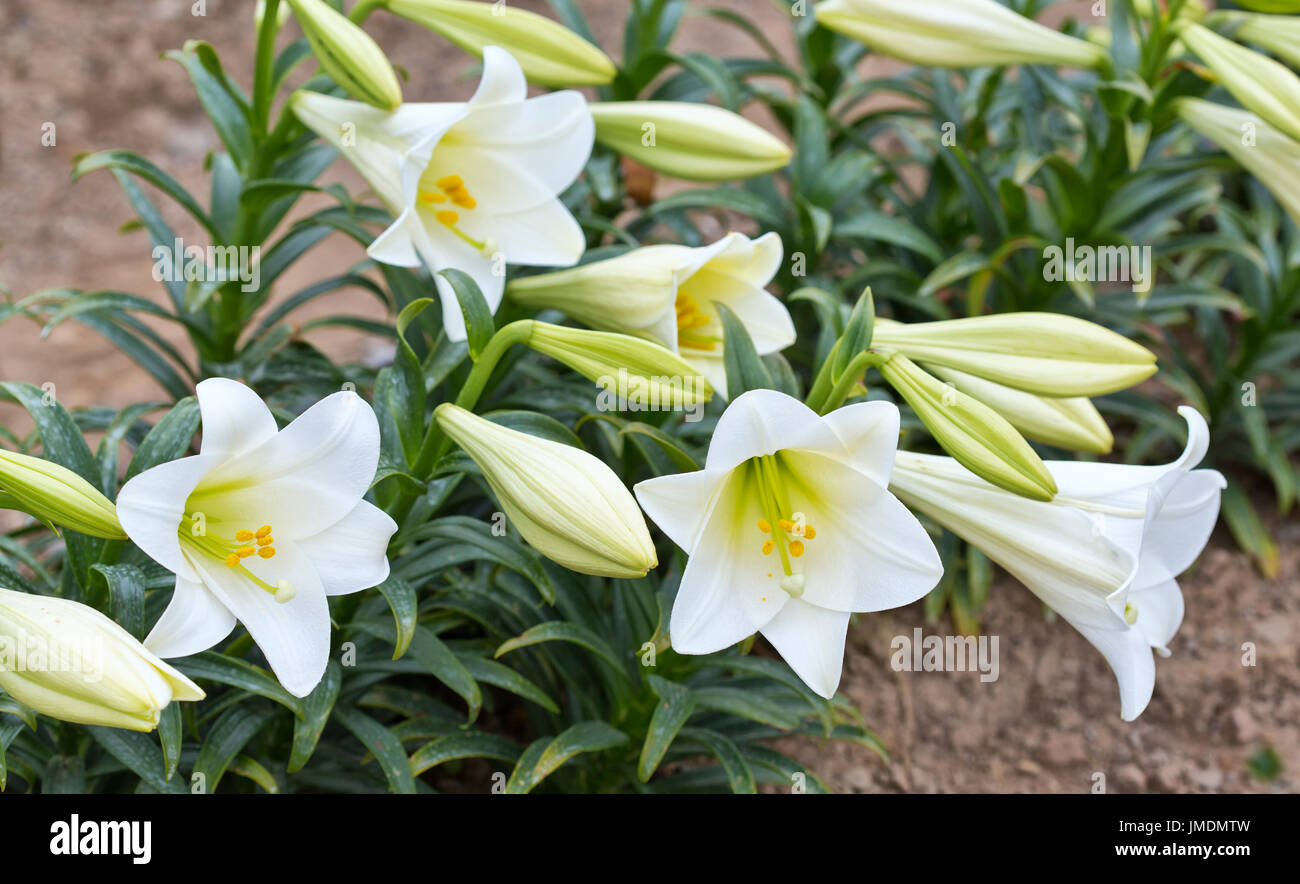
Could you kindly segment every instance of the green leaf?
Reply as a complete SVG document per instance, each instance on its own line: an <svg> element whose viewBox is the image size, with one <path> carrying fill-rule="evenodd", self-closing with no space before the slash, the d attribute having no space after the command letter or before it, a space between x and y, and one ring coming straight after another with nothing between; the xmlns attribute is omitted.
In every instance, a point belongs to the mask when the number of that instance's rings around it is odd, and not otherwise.
<svg viewBox="0 0 1300 884"><path fill-rule="evenodd" d="M579 645L595 654L610 665L610 667L626 677L626 673L622 663L608 644L591 630L578 624L565 621L547 621L527 629L524 633L501 644L494 653L494 658L499 658L505 654L518 649L549 641L564 641Z"/></svg>
<svg viewBox="0 0 1300 884"><path fill-rule="evenodd" d="M91 571L102 576L107 586L112 618L138 641L144 638L145 575L138 567L128 564L109 565L98 563L91 565Z"/></svg>
<svg viewBox="0 0 1300 884"><path fill-rule="evenodd" d="M1235 482L1230 481L1223 493L1221 507L1223 517L1240 548L1255 559L1256 565L1263 574L1271 579L1277 576L1279 569L1279 552L1276 544L1259 518L1245 491Z"/></svg>
<svg viewBox="0 0 1300 884"><path fill-rule="evenodd" d="M736 794L753 794L757 791L753 773L734 741L716 731L695 727L681 729L681 737L699 744L717 757L726 775L732 792Z"/></svg>
<svg viewBox="0 0 1300 884"><path fill-rule="evenodd" d="M638 763L638 776L641 782L647 782L658 767L664 755L683 726L694 710L695 704L689 688L652 674L648 676L650 685L659 699L649 725Z"/></svg>
<svg viewBox="0 0 1300 884"><path fill-rule="evenodd" d="M170 176L150 161L133 152L124 150L107 150L76 157L71 178L74 182L89 172L104 168L116 168L135 174L159 188L183 208L209 232L217 239L222 238L212 221L189 192Z"/></svg>
<svg viewBox="0 0 1300 884"><path fill-rule="evenodd" d="M101 476L91 451L72 417L57 400L53 389L48 393L28 383L0 380L0 389L16 402L25 408L32 417L41 440L42 454L45 459L55 462L73 471L96 487L100 487Z"/></svg>
<svg viewBox="0 0 1300 884"><path fill-rule="evenodd" d="M425 744L410 756L409 760L412 776L418 776L438 765L448 761L469 758L486 758L513 764L518 761L521 753L519 747L508 739L493 734L481 733L468 733L444 736Z"/></svg>
<svg viewBox="0 0 1300 884"><path fill-rule="evenodd" d="M171 702L162 711L157 729L164 766L164 775L167 780L171 780L177 770L181 755L183 740L183 732L181 714L181 706L179 702Z"/></svg>
<svg viewBox="0 0 1300 884"><path fill-rule="evenodd" d="M194 437L200 427L201 419L199 406L196 397L187 397L179 402L153 426L139 445L125 475L126 480L157 465L178 459L188 454Z"/></svg>
<svg viewBox="0 0 1300 884"><path fill-rule="evenodd" d="M479 287L472 277L462 271L453 268L449 268L438 272L451 286L459 302L467 332L467 341L471 358L476 360L495 332L492 310L486 301Z"/></svg>
<svg viewBox="0 0 1300 884"><path fill-rule="evenodd" d="M338 697L342 682L342 671L337 661L331 659L321 681L303 701L305 713L302 719L295 719L291 754L287 766L287 773L296 773L309 761L325 728Z"/></svg>
<svg viewBox="0 0 1300 884"><path fill-rule="evenodd" d="M551 740L539 740L530 745L515 768L506 784L506 794L522 794L530 792L548 776L578 754L605 750L627 744L631 740L626 734L601 721L584 721L573 725Z"/></svg>
<svg viewBox="0 0 1300 884"><path fill-rule="evenodd" d="M220 71L219 64L214 64L215 52L209 44L192 40L186 42L181 50L171 50L164 53L164 57L178 62L190 76L200 101L218 135L238 168L242 170L250 167L253 151L253 144L246 114L233 87Z"/></svg>
<svg viewBox="0 0 1300 884"><path fill-rule="evenodd" d="M111 755L157 792L166 793L183 793L187 790L177 779L168 779L165 772L162 752L145 734L108 727L90 726L86 728L94 740Z"/></svg>
<svg viewBox="0 0 1300 884"><path fill-rule="evenodd" d="M246 755L239 755L228 766L229 772L253 781L269 794L279 794L280 788L275 778L266 767L256 760Z"/></svg>
<svg viewBox="0 0 1300 884"><path fill-rule="evenodd" d="M273 708L260 704L241 703L226 709L206 733L194 765L193 776L203 776L203 789L207 794L214 793L230 764L254 736L271 721L275 714Z"/></svg>
<svg viewBox="0 0 1300 884"><path fill-rule="evenodd" d="M393 660L399 659L407 652L414 634L418 612L418 599L415 589L405 581L392 575L377 587L388 603L395 620L396 639L394 645Z"/></svg>
<svg viewBox="0 0 1300 884"><path fill-rule="evenodd" d="M724 351L723 355L727 381L727 397L733 400L744 392L755 389L771 389L773 385L770 374L759 356L746 328L730 309L720 302L715 302L714 306L722 323L724 332Z"/></svg>
<svg viewBox="0 0 1300 884"><path fill-rule="evenodd" d="M875 309L871 289L867 286L855 305L847 323L845 330L835 351L835 362L832 378L837 381L856 356L869 348L873 337Z"/></svg>
<svg viewBox="0 0 1300 884"><path fill-rule="evenodd" d="M487 683L535 703L554 714L560 714L560 707L548 695L532 682L508 666L484 658L458 653L457 657L470 675L477 681Z"/></svg>
<svg viewBox="0 0 1300 884"><path fill-rule="evenodd" d="M333 716L356 737L371 753L379 763L392 792L400 794L415 794L416 788L411 766L400 741L391 731L370 717L353 708L337 706Z"/></svg>
<svg viewBox="0 0 1300 884"><path fill-rule="evenodd" d="M303 702L283 688L274 678L261 669L241 660L225 656L212 650L172 662L175 667L191 678L212 680L273 700L293 712L297 718L303 718L305 714Z"/></svg>
<svg viewBox="0 0 1300 884"><path fill-rule="evenodd" d="M928 258L935 264L942 263L946 252L934 239L904 219L884 214L874 209L866 209L834 226L832 237L881 241L906 248Z"/></svg>

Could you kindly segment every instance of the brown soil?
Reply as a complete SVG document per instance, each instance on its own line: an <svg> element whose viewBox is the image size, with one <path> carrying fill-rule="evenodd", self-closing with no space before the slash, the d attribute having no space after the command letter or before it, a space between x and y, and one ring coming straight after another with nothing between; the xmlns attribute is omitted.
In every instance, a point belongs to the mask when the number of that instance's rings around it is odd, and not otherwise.
<svg viewBox="0 0 1300 884"><path fill-rule="evenodd" d="M1283 560L1280 578L1263 581L1226 537L1218 537L1182 584L1189 612L1168 659L1159 661L1156 697L1138 723L1122 723L1114 678L1099 654L1063 621L1048 622L1033 595L1006 578L994 585L983 633L1000 637L1000 679L985 685L977 673L893 672L889 665L891 639L921 625L927 634L952 631L946 623L925 624L919 605L862 619L852 629L843 689L891 749L889 766L863 747L791 739L783 745L840 791L978 791L1085 792L1103 772L1108 791L1295 791L1300 785L1300 584L1300 526L1293 521L1275 526ZM221 52L227 70L247 87L252 52L251 1L207 0L205 17L192 16L190 0L119 0L88 5L76 0L6 0L0 14L0 281L17 299L45 288L118 289L160 299L143 233L115 233L131 212L113 179L100 171L72 186L67 175L74 155L104 148L129 148L146 155L198 193L205 193L204 155L217 146L180 67L158 56L190 39L208 40ZM53 383L66 406L117 405L164 396L146 375L95 334L69 321L43 342L32 325L13 321L0 325L0 378ZM404 90L412 98L464 98L474 87L465 56L433 35L380 12L368 28L411 77ZM287 276L280 296L350 266L362 253L337 236ZM738 33L696 15L685 22L675 48L720 54L755 51ZM615 47L625 4L609 0L580 0L604 45ZM710 0L753 17L780 46L789 44L776 7L754 0ZM337 359L368 356L375 343L349 333L320 332L312 340ZM317 311L375 316L372 299L346 292L318 302ZM1247 760L1267 746L1281 758L1281 775L1264 782L1248 775ZM201 244L197 230L168 205L165 215L183 237ZM360 182L340 164L323 177L359 190ZM25 420L12 406L0 406L0 421L19 427ZM41 146L42 123L56 124L56 146ZM1241 665L1244 642L1256 643L1257 666ZM543 2L511 0L521 6L542 10Z"/></svg>

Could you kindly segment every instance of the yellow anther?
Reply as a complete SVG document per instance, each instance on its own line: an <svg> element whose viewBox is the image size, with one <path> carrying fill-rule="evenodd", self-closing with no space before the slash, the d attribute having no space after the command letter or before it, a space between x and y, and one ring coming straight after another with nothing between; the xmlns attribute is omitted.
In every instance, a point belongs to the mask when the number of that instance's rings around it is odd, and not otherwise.
<svg viewBox="0 0 1300 884"><path fill-rule="evenodd" d="M231 553L226 557L225 562L228 567L234 568L240 566L240 558L236 553Z"/></svg>
<svg viewBox="0 0 1300 884"><path fill-rule="evenodd" d="M426 205L444 203L448 200L447 196L440 192L426 191L422 191L419 197L420 202Z"/></svg>
<svg viewBox="0 0 1300 884"><path fill-rule="evenodd" d="M476 200L472 197L462 192L457 192L452 197L452 201L457 205L465 209L470 210L474 209L477 204Z"/></svg>
<svg viewBox="0 0 1300 884"><path fill-rule="evenodd" d="M775 546L774 542L772 540L768 540L764 542L762 549L762 554L767 555L771 554Z"/></svg>
<svg viewBox="0 0 1300 884"><path fill-rule="evenodd" d="M805 538L810 540L816 538L816 529L810 524L803 527L803 535Z"/></svg>
<svg viewBox="0 0 1300 884"><path fill-rule="evenodd" d="M464 183L462 178L458 175L453 174L440 178L435 182L437 186L445 191L453 190L462 187Z"/></svg>
<svg viewBox="0 0 1300 884"><path fill-rule="evenodd" d="M276 554L276 550L272 547L264 547L258 550L258 555L265 559L271 558Z"/></svg>
<svg viewBox="0 0 1300 884"><path fill-rule="evenodd" d="M265 537L271 534L273 529L271 525L267 524L260 527L256 532L256 536L259 538Z"/></svg>
<svg viewBox="0 0 1300 884"><path fill-rule="evenodd" d="M790 549L790 554L795 557L799 557L803 555L805 550L804 542L797 540L791 542L789 549Z"/></svg>
<svg viewBox="0 0 1300 884"><path fill-rule="evenodd" d="M771 524L765 519L759 519L757 525L758 529L765 534L770 534L771 530Z"/></svg>
<svg viewBox="0 0 1300 884"><path fill-rule="evenodd" d="M448 210L442 210L435 214L436 220L447 226L455 225L459 220L459 216L456 212Z"/></svg>
<svg viewBox="0 0 1300 884"><path fill-rule="evenodd" d="M778 522L779 527L783 532L792 533L795 524L789 520L783 519Z"/></svg>
<svg viewBox="0 0 1300 884"><path fill-rule="evenodd" d="M257 538L257 545L263 547L270 545L274 542L273 536L269 535Z"/></svg>
<svg viewBox="0 0 1300 884"><path fill-rule="evenodd" d="M256 550L253 546L246 546L235 551L238 558L246 558L255 554Z"/></svg>
<svg viewBox="0 0 1300 884"><path fill-rule="evenodd" d="M253 539L254 535L252 531L245 529L241 529L236 532L235 537L237 541L244 542Z"/></svg>

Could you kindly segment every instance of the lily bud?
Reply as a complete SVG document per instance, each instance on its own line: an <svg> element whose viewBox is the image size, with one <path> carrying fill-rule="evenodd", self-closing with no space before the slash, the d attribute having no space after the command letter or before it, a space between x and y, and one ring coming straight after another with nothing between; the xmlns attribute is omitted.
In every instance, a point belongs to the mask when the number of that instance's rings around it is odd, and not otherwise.
<svg viewBox="0 0 1300 884"><path fill-rule="evenodd" d="M527 542L546 557L578 573L621 578L640 578L657 565L657 556L641 511L620 478L603 461L576 447L535 437L500 425L449 403L437 406L434 417L440 427L478 465L506 515Z"/></svg>
<svg viewBox="0 0 1300 884"><path fill-rule="evenodd" d="M816 21L822 26L859 41L880 53L916 64L941 67L965 67L986 65L1043 64L1105 69L1110 63L1107 52L1094 44L1057 32L1011 10L995 0L911 0L901 3L890 0L828 0L815 6Z"/></svg>
<svg viewBox="0 0 1300 884"><path fill-rule="evenodd" d="M255 29L260 31L265 14L266 0L258 0L255 6L254 19ZM277 26L283 26L290 14L290 10L287 3L282 3L277 6L276 17L276 22Z"/></svg>
<svg viewBox="0 0 1300 884"><path fill-rule="evenodd" d="M204 699L204 692L188 678L158 658L112 620L93 608L73 601L0 589L0 686L15 699L38 712L68 722L150 731L157 726L162 709L174 700L188 701Z"/></svg>
<svg viewBox="0 0 1300 884"><path fill-rule="evenodd" d="M646 399L662 406L683 407L706 403L713 396L714 390L708 381L679 356L658 343L628 335L561 326L533 321L531 333L526 342L530 348L563 363L580 374L608 389L622 377Z"/></svg>
<svg viewBox="0 0 1300 884"><path fill-rule="evenodd" d="M1259 12L1283 14L1300 13L1300 0L1236 0L1237 5Z"/></svg>
<svg viewBox="0 0 1300 884"><path fill-rule="evenodd" d="M596 141L648 167L677 178L705 181L723 181L756 176L784 167L793 155L784 143L761 127L726 109L703 103L662 101L626 101L622 102L597 102L589 105L596 127Z"/></svg>
<svg viewBox="0 0 1300 884"><path fill-rule="evenodd" d="M322 0L285 0L291 7L323 70L350 95L375 107L394 111L402 102L402 95L396 74L381 48L366 32Z"/></svg>
<svg viewBox="0 0 1300 884"><path fill-rule="evenodd" d="M544 86L598 86L611 82L617 74L616 66L599 48L567 28L541 15L503 3L481 2L477 0L389 0L384 5L391 12L437 32L464 50L481 57L486 46L501 46L516 58L529 81Z"/></svg>
<svg viewBox="0 0 1300 884"><path fill-rule="evenodd" d="M1182 40L1213 72L1224 87L1244 106L1294 140L1300 141L1300 78L1279 62L1225 38L1199 24L1188 24L1177 31Z"/></svg>
<svg viewBox="0 0 1300 884"><path fill-rule="evenodd" d="M1293 220L1300 226L1300 144L1248 112L1195 98L1183 98L1176 101L1175 108L1180 118L1194 130L1227 152L1243 167L1252 174L1276 197Z"/></svg>
<svg viewBox="0 0 1300 884"><path fill-rule="evenodd" d="M1108 454L1113 448L1113 435L1091 400L1085 397L1062 398L1044 397L1011 388L953 369L937 366L932 371L942 380L952 384L1000 414L1027 438L1070 450L1098 454Z"/></svg>
<svg viewBox="0 0 1300 884"><path fill-rule="evenodd" d="M0 506L18 509L44 521L92 536L113 539L126 539L126 535L119 522L114 504L92 485L76 473L58 464L37 457L0 450Z"/></svg>
<svg viewBox="0 0 1300 884"><path fill-rule="evenodd" d="M910 405L943 449L962 465L991 484L1028 498L1044 501L1051 500L1057 492L1055 481L1038 456L1011 424L992 409L952 386L946 385L922 369L901 353L895 353L878 367L882 376Z"/></svg>
<svg viewBox="0 0 1300 884"><path fill-rule="evenodd" d="M879 322L874 334L873 346L896 350L919 362L951 368L1027 392L1056 397L1095 396L1126 389L1156 372L1156 356L1140 345L1095 323L1061 314L1024 312L911 324Z"/></svg>
<svg viewBox="0 0 1300 884"><path fill-rule="evenodd" d="M1266 15L1231 11L1218 13L1209 21L1216 24L1222 22L1231 25L1238 25L1234 33L1235 40L1256 44L1284 60L1293 67L1300 67L1300 16ZM1300 2L1295 7L1300 11Z"/></svg>

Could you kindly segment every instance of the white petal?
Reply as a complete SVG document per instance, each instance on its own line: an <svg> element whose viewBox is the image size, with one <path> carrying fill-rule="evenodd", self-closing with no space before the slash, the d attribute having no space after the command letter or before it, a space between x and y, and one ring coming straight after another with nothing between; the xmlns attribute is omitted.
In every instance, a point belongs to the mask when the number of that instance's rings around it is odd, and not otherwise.
<svg viewBox="0 0 1300 884"><path fill-rule="evenodd" d="M1184 614L1184 598L1176 581L1171 579L1154 585L1147 586L1130 592L1129 599L1137 610L1136 627L1142 632L1150 646L1168 656L1168 644L1173 638L1182 622Z"/></svg>
<svg viewBox="0 0 1300 884"><path fill-rule="evenodd" d="M486 46L482 53L483 70L479 85L468 103L471 108L481 108L499 104L522 102L527 97L527 85L525 76L518 62L508 51L496 46Z"/></svg>
<svg viewBox="0 0 1300 884"><path fill-rule="evenodd" d="M883 487L843 463L818 454L802 451L780 456L792 505L816 530L816 537L805 542L805 554L797 560L805 578L803 600L829 610L862 612L885 610L912 603L931 590L943 574L942 562L929 535L908 509Z"/></svg>
<svg viewBox="0 0 1300 884"><path fill-rule="evenodd" d="M389 540L397 529L397 524L383 511L363 499L344 519L317 535L298 542L297 546L311 561L320 578L326 595L346 594L379 585L388 577L390 568L386 552Z"/></svg>
<svg viewBox="0 0 1300 884"><path fill-rule="evenodd" d="M817 694L828 699L834 695L841 677L847 629L850 615L845 612L827 610L799 599L791 599L773 619L762 629L762 633L799 677Z"/></svg>
<svg viewBox="0 0 1300 884"><path fill-rule="evenodd" d="M1191 566L1206 545L1217 521L1221 494L1226 482L1221 474L1213 470L1195 470L1189 473L1171 475L1168 490L1163 490L1168 480L1163 478L1157 485L1161 499L1153 502L1153 512L1148 521L1142 543L1140 562L1135 584L1145 586L1170 580Z"/></svg>
<svg viewBox="0 0 1300 884"><path fill-rule="evenodd" d="M295 598L282 604L237 571L212 558L200 555L193 558L192 563L202 576L204 585L242 622L267 659L280 682L290 693L300 697L308 695L324 675L330 644L330 627L328 603L319 578L307 558L292 542L276 540L277 555L271 560L250 559L247 566L261 578L276 586L279 579L290 580L296 591Z"/></svg>
<svg viewBox="0 0 1300 884"><path fill-rule="evenodd" d="M732 473L720 494L683 575L670 618L670 636L673 648L682 654L705 654L719 651L755 633L773 618L790 598L770 576L773 565L760 554L761 539L755 526L760 515L755 490L748 487L747 470Z"/></svg>
<svg viewBox="0 0 1300 884"><path fill-rule="evenodd" d="M233 457L251 450L274 436L278 430L275 419L261 398L246 385L226 378L210 378L199 383L196 388L202 422L201 454Z"/></svg>
<svg viewBox="0 0 1300 884"><path fill-rule="evenodd" d="M379 426L371 406L354 393L346 391L333 394L314 405L267 442L211 471L195 490L190 506L208 513L209 520L246 528L271 523L277 539L294 540L316 535L348 515L365 494L374 477L379 455Z"/></svg>
<svg viewBox="0 0 1300 884"><path fill-rule="evenodd" d="M762 288L768 284L778 271L783 257L783 246L779 234L770 232L750 241L741 234L732 234L727 249L715 256L709 263L709 269L729 274L757 288Z"/></svg>
<svg viewBox="0 0 1300 884"><path fill-rule="evenodd" d="M688 555L693 553L699 538L716 503L716 499L731 472L720 470L700 470L695 472L662 476L640 482L633 489L639 504L661 530Z"/></svg>
<svg viewBox="0 0 1300 884"><path fill-rule="evenodd" d="M720 355L690 348L681 348L678 352L682 359L708 381L716 393L724 399L728 398L728 389L724 358Z"/></svg>
<svg viewBox="0 0 1300 884"><path fill-rule="evenodd" d="M583 96L574 90L547 94L518 103L477 109L449 131L441 147L459 145L480 155L489 155L499 164L528 170L552 195L564 191L578 176L586 165L594 142L594 121Z"/></svg>
<svg viewBox="0 0 1300 884"><path fill-rule="evenodd" d="M847 462L882 486L887 486L893 467L899 437L900 417L897 405L883 401L871 401L845 406L827 414L823 419L831 428L847 452Z"/></svg>
<svg viewBox="0 0 1300 884"><path fill-rule="evenodd" d="M408 209L376 237L366 251L368 257L378 262L401 267L418 267L421 263L419 255L415 248L410 224L419 224L416 210Z"/></svg>
<svg viewBox="0 0 1300 884"><path fill-rule="evenodd" d="M1119 685L1121 704L1121 715L1124 721L1133 721L1145 710L1153 694L1155 681L1155 665L1151 648L1141 630L1134 628L1107 629L1074 624L1081 634L1101 652L1114 672Z"/></svg>
<svg viewBox="0 0 1300 884"><path fill-rule="evenodd" d="M227 636L236 627L236 617L211 593L202 584L178 577L171 601L143 643L146 648L159 657L170 658L189 656L211 648Z"/></svg>
<svg viewBox="0 0 1300 884"><path fill-rule="evenodd" d="M810 448L833 447L839 444L834 433L817 414L800 401L777 391L761 389L748 391L736 398L720 418L711 441L706 461L706 468L728 470L753 457L773 453L784 448Z"/></svg>
<svg viewBox="0 0 1300 884"><path fill-rule="evenodd" d="M196 576L182 555L178 532L190 494L209 472L221 462L222 456L209 454L187 457L164 463L143 472L129 480L119 492L116 503L118 516L123 528L134 543L154 560L179 576L194 580Z"/></svg>
<svg viewBox="0 0 1300 884"><path fill-rule="evenodd" d="M1045 463L1057 483L1059 496L1092 500L1099 500L1131 492L1135 489L1145 490L1167 473L1178 471L1188 472L1204 459L1209 443L1209 429L1203 417L1194 409L1183 405L1178 410L1188 424L1188 442L1179 458L1166 465L1148 466L1089 463L1074 461L1049 461Z"/></svg>
<svg viewBox="0 0 1300 884"><path fill-rule="evenodd" d="M795 341L795 329L787 309L781 301L763 289L730 275L712 270L712 263L696 273L682 286L710 316L716 312L707 308L716 303L721 303L730 309L743 324L759 354L763 355L783 350Z"/></svg>

